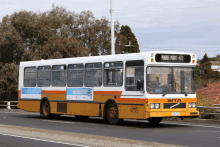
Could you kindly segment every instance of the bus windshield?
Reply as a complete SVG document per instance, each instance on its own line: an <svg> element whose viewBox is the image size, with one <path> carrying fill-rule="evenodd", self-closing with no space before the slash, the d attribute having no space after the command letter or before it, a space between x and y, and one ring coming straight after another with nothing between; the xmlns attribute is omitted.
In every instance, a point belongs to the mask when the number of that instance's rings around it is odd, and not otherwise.
<svg viewBox="0 0 220 147"><path fill-rule="evenodd" d="M147 67L147 78L146 82L147 92L150 94L164 94L162 95L171 94L195 94L195 90L194 73L194 68L190 67L160 67L156 66L158 67Z"/></svg>

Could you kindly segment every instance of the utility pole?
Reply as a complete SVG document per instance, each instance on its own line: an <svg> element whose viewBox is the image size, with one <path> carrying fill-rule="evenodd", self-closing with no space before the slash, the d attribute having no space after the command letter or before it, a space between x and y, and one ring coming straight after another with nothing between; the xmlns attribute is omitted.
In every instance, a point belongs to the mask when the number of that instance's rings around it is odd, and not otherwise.
<svg viewBox="0 0 220 147"><path fill-rule="evenodd" d="M114 55L115 55L115 48L114 45L115 47L114 42L114 15L113 4L113 0L111 0L110 12L111 14L111 54Z"/></svg>

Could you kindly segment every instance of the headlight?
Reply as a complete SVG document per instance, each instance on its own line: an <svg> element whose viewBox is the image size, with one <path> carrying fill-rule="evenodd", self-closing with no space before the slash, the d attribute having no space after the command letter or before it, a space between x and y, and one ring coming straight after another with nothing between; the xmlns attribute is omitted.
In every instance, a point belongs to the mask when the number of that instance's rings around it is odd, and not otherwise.
<svg viewBox="0 0 220 147"><path fill-rule="evenodd" d="M150 106L151 109L155 108L154 107L154 103L151 103Z"/></svg>
<svg viewBox="0 0 220 147"><path fill-rule="evenodd" d="M193 107L192 106L192 104L190 103L188 103L189 108Z"/></svg>
<svg viewBox="0 0 220 147"><path fill-rule="evenodd" d="M151 109L159 109L160 107L160 103L151 103L150 106Z"/></svg>
<svg viewBox="0 0 220 147"><path fill-rule="evenodd" d="M196 102L189 102L188 105L189 108L196 108Z"/></svg>
<svg viewBox="0 0 220 147"><path fill-rule="evenodd" d="M159 103L156 103L155 106L156 109L159 109L160 107Z"/></svg>
<svg viewBox="0 0 220 147"><path fill-rule="evenodd" d="M195 108L196 107L196 103L194 103L196 102L192 103L192 107Z"/></svg>

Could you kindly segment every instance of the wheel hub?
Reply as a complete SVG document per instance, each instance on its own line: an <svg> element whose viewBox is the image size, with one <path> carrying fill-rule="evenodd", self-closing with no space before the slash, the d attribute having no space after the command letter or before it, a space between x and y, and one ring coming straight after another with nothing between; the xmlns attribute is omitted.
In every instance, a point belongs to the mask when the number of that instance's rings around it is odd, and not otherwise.
<svg viewBox="0 0 220 147"><path fill-rule="evenodd" d="M111 119L115 118L116 114L117 114L117 110L114 106L109 109L109 114Z"/></svg>
<svg viewBox="0 0 220 147"><path fill-rule="evenodd" d="M44 112L44 115L48 115L49 111L49 105L46 103L44 106L44 110L43 108Z"/></svg>

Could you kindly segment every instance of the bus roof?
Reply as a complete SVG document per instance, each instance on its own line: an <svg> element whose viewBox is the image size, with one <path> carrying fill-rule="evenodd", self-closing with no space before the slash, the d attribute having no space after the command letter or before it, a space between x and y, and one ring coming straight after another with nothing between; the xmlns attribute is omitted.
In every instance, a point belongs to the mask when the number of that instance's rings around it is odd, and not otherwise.
<svg viewBox="0 0 220 147"><path fill-rule="evenodd" d="M20 67L33 66L46 65L63 64L80 63L99 62L116 61L133 60L138 60L144 59L149 56L152 52L154 55L158 53L163 54L161 53L170 54L185 54L192 55L195 53L179 52L161 51L152 51L150 52L130 53L126 54L106 55L96 56L76 57L70 58L50 59L44 60L45 59L40 60L30 61L26 61L20 62Z"/></svg>

